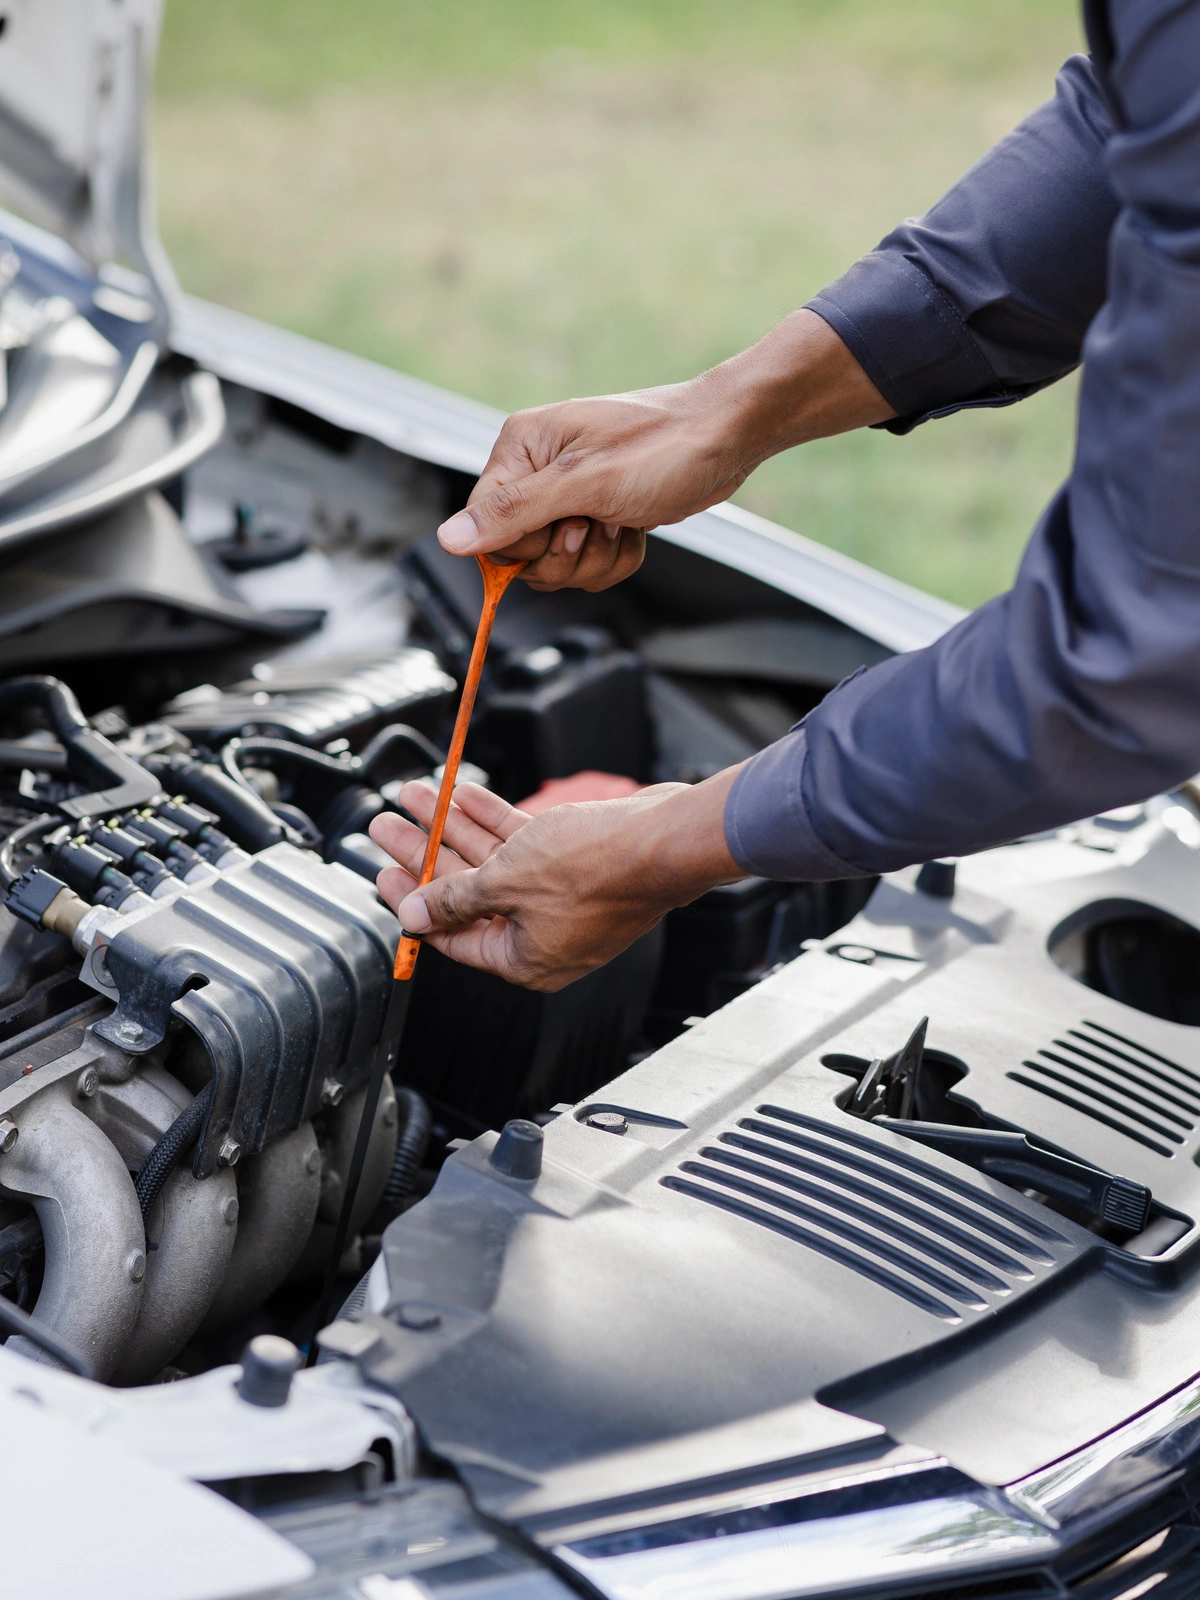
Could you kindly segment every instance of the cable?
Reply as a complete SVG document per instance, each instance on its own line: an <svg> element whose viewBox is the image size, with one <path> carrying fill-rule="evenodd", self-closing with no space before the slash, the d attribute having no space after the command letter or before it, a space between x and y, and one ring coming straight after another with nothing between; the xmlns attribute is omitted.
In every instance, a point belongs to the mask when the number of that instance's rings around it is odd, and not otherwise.
<svg viewBox="0 0 1200 1600"><path fill-rule="evenodd" d="M196 1141L211 1107L215 1091L215 1079L210 1079L157 1142L138 1171L134 1184L143 1220L147 1217L171 1172Z"/></svg>
<svg viewBox="0 0 1200 1600"><path fill-rule="evenodd" d="M0 877L6 887L10 887L22 875L13 864L20 849L62 824L62 817L42 815L13 830L0 844Z"/></svg>
<svg viewBox="0 0 1200 1600"><path fill-rule="evenodd" d="M445 754L430 740L410 725L397 723L386 726L375 735L359 754L358 759L362 772L369 774L380 757L396 743L406 743L413 747L434 769L445 762Z"/></svg>
<svg viewBox="0 0 1200 1600"><path fill-rule="evenodd" d="M11 1336L24 1337L60 1364L81 1377L91 1379L96 1375L90 1361L56 1333L37 1322L35 1318L5 1298L0 1297L0 1326Z"/></svg>
<svg viewBox="0 0 1200 1600"><path fill-rule="evenodd" d="M294 829L274 815L258 791L212 762L203 762L177 754L170 756L148 756L143 763L168 792L180 792L218 815L224 828L239 846L256 854L283 840L296 844L304 842Z"/></svg>
<svg viewBox="0 0 1200 1600"><path fill-rule="evenodd" d="M253 788L241 770L240 759L243 755L277 755L318 770L325 776L332 776L346 782L357 782L360 776L360 763L357 757L342 758L331 756L290 741L263 736L230 739L222 749L220 757L221 765L227 774L244 787Z"/></svg>
<svg viewBox="0 0 1200 1600"><path fill-rule="evenodd" d="M272 812L301 837L304 847L315 850L320 850L324 842L324 835L321 829L307 812L295 805L280 801L269 802Z"/></svg>
<svg viewBox="0 0 1200 1600"><path fill-rule="evenodd" d="M428 1145L432 1124L431 1111L422 1096L410 1088L400 1087L395 1090L396 1105L404 1119L398 1139L394 1159L385 1189L386 1200L397 1206L414 1191L418 1173Z"/></svg>

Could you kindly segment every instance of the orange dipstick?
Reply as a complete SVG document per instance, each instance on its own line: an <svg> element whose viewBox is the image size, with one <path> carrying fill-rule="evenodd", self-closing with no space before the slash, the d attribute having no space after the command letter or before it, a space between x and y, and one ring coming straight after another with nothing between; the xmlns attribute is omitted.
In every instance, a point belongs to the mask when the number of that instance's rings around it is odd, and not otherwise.
<svg viewBox="0 0 1200 1600"><path fill-rule="evenodd" d="M484 555L476 555L484 584L484 600L444 769L434 814L430 828L417 887L424 887L432 880L480 680L497 608L504 593L526 564L520 560L501 567ZM395 958L394 979L405 982L413 976L421 939L402 931Z"/></svg>

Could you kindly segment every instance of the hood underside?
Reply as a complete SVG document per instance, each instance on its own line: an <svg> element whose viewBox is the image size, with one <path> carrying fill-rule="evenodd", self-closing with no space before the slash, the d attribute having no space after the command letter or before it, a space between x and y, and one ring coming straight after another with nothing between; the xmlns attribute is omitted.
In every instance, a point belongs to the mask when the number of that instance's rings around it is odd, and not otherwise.
<svg viewBox="0 0 1200 1600"><path fill-rule="evenodd" d="M18 0L6 8L4 32L0 40L0 194L19 211L72 246L96 269L120 264L141 274L153 304L157 335L166 336L166 300L174 282L155 234L149 178L147 128L148 100L162 7L158 0Z"/></svg>

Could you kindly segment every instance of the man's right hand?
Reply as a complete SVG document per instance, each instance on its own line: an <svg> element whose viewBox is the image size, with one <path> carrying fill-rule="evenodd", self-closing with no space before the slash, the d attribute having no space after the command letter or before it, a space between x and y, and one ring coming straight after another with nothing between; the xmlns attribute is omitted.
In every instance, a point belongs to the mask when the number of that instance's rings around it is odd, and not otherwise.
<svg viewBox="0 0 1200 1600"><path fill-rule="evenodd" d="M796 443L890 417L893 413L838 336L816 313L798 310L750 350L685 383L620 395L564 402L514 414L506 422L467 506L438 529L442 545L457 556L493 552L529 562L522 576L534 589L605 589L636 571L644 555L646 529L679 521L728 498L762 460Z"/></svg>

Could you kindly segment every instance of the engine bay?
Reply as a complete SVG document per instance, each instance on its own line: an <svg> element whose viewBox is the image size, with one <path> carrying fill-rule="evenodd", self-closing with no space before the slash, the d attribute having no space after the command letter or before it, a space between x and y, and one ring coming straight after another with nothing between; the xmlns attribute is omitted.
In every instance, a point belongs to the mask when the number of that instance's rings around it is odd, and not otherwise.
<svg viewBox="0 0 1200 1600"><path fill-rule="evenodd" d="M396 923L372 887L384 857L365 830L410 779L439 774L479 600L475 567L444 555L429 529L467 490L469 478L397 455L285 404L224 383L225 438L176 481L135 497L82 531L70 526L10 549L0 648L14 674L0 682L0 1124L0 1296L83 1356L97 1376L121 1386L195 1374L237 1358L250 1336L271 1331L309 1348L390 971ZM512 595L504 608L468 748L466 775L533 809L557 800L626 793L651 780L695 781L781 733L831 681L888 651L763 583L664 545L625 594ZM425 1193L455 1146L515 1117L548 1120L850 918L872 885L781 885L750 879L683 908L607 967L556 995L534 995L425 951L405 1033L402 1065L381 1098L338 1282L341 1299L371 1266L388 1223ZM57 568L54 601L34 624L24 600ZM116 604L126 562L139 572L140 593ZM10 1348L54 1360L18 1331ZM82 560L99 569L99 582L79 582Z"/></svg>

